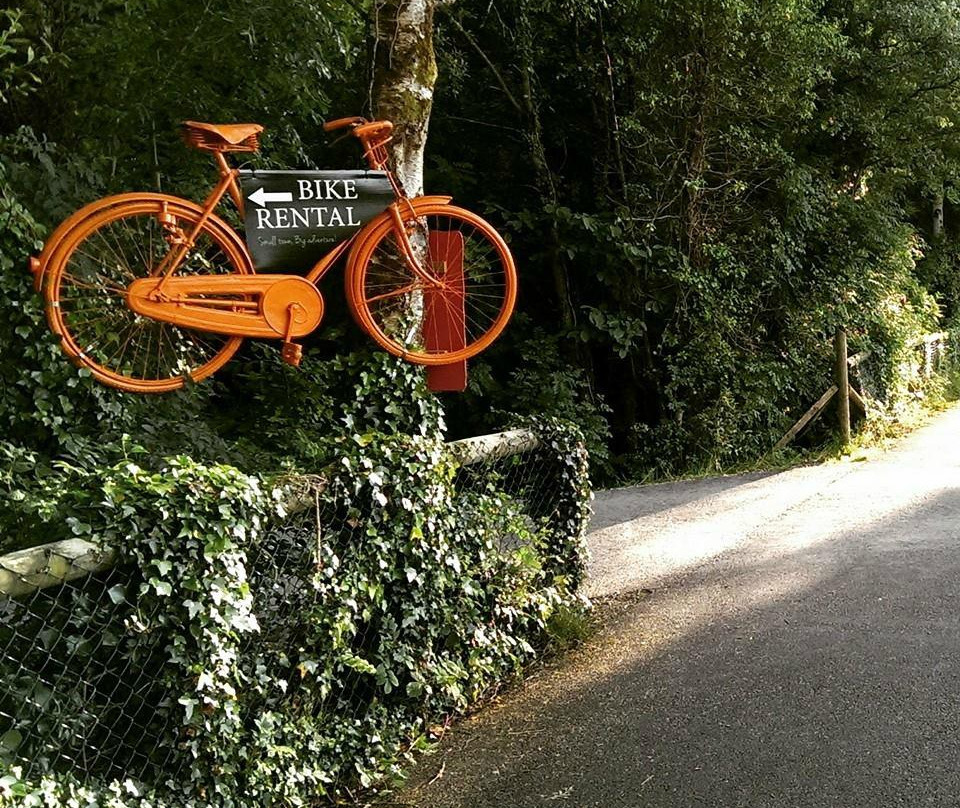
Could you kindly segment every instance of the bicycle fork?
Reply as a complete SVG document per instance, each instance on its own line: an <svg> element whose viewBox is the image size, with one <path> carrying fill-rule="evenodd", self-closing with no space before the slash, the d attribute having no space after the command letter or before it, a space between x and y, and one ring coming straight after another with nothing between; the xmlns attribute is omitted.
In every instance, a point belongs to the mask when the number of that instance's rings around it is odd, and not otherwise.
<svg viewBox="0 0 960 808"><path fill-rule="evenodd" d="M410 239L407 224L403 219L398 202L394 202L388 208L389 213L401 252L412 272L429 288L443 289L447 286L444 280L435 276L425 269L420 258ZM409 200L403 198L415 218L411 222L412 227L416 225L416 212ZM423 244L424 254L428 254L429 244Z"/></svg>

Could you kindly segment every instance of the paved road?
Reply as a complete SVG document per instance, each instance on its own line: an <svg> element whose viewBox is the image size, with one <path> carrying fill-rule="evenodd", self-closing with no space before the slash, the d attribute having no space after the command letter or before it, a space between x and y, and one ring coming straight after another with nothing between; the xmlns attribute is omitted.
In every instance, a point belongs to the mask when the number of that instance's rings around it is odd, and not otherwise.
<svg viewBox="0 0 960 808"><path fill-rule="evenodd" d="M946 412L893 450L871 461L604 492L598 498L590 542L594 555L588 589L601 602L606 626L587 647L544 669L491 708L464 722L421 765L397 803L422 808L602 808L670 806L867 807L960 805L960 412L960 407Z"/></svg>

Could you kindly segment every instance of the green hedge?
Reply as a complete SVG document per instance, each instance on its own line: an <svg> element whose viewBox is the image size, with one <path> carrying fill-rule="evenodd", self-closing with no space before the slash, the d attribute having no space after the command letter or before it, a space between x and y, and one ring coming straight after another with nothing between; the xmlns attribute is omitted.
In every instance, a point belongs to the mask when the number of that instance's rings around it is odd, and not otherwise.
<svg viewBox="0 0 960 808"><path fill-rule="evenodd" d="M536 425L543 441L535 456L541 473L551 475L552 501L528 506L506 483L512 461L500 461L483 475L484 485L465 485L453 455L435 436L356 434L337 442L337 458L321 476L290 475L272 483L229 466L173 457L154 472L128 461L94 472L73 468L48 494L73 534L120 547L130 582L109 588L112 627L114 660L119 674L152 659L161 688L148 729L145 755L159 762L152 782L116 777L98 785L59 770L25 783L13 749L0 776L0 804L75 806L306 805L343 787L370 786L398 770L404 756L427 740L431 724L461 710L533 657L557 608L581 605L575 590L583 570L583 538L589 494L586 459L578 431L553 422ZM73 691L53 694L44 714L69 713ZM97 610L80 609L71 630L81 634ZM65 725L62 744L70 744L74 727Z"/></svg>

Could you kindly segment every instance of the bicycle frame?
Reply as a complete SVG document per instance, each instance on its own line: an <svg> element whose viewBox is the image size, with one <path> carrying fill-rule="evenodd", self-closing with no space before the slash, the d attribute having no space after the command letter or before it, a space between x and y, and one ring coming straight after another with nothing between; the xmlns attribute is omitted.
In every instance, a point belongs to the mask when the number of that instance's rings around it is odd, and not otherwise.
<svg viewBox="0 0 960 808"><path fill-rule="evenodd" d="M215 152L214 157L217 163L220 179L203 203L201 216L187 237L178 244L177 249L166 255L151 275L163 277L153 293L160 299L164 298L163 291L167 281L180 265L193 246L198 235L224 196L228 193L242 216L244 212L243 198L238 182L239 170L231 167L222 152ZM444 281L429 273L423 266L410 242L400 209L400 203L406 203L411 213L415 212L412 204L396 180L392 172L387 170L387 176L394 191L395 200L387 209L401 250L412 271L429 287L440 289L446 288ZM341 256L349 250L364 232L364 228L338 244L317 262L303 278L316 286ZM449 199L446 197L436 197L436 199Z"/></svg>

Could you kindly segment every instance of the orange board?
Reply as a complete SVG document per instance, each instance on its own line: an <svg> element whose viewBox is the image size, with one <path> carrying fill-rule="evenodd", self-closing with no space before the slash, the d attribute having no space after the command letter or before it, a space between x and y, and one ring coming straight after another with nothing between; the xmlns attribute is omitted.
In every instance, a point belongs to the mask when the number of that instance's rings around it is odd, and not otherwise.
<svg viewBox="0 0 960 808"><path fill-rule="evenodd" d="M445 276L447 283L446 289L427 292L424 327L427 349L431 351L460 350L466 346L465 319L465 282L463 270L464 248L464 238L461 232L432 231L429 235L429 247L434 267L446 265ZM432 391L465 391L467 383L467 364L465 359L448 365L432 366L427 368L427 387Z"/></svg>

